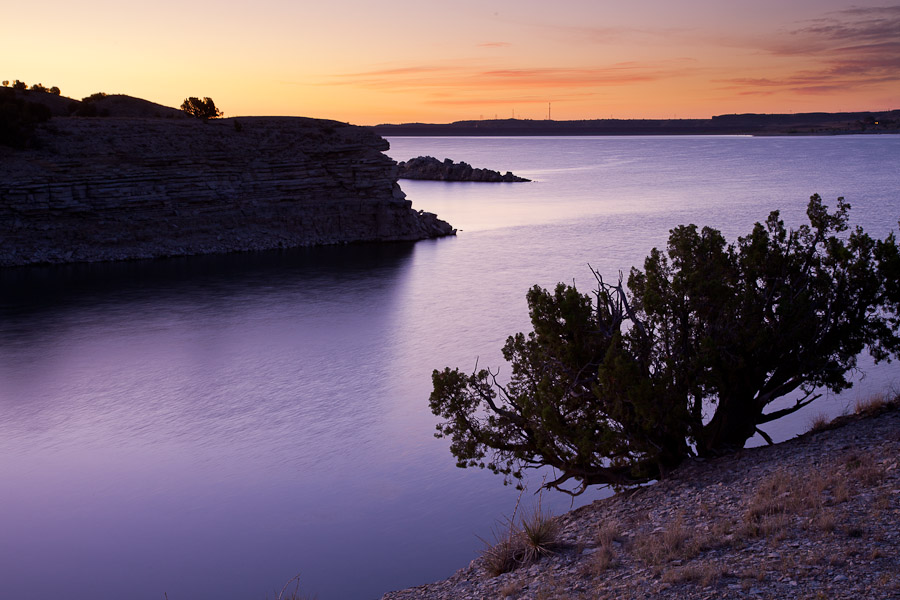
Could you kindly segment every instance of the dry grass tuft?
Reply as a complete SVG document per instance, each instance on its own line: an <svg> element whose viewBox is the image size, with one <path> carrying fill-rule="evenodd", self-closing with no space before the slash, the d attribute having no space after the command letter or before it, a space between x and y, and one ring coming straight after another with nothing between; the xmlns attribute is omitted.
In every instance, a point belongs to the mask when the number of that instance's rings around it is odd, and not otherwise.
<svg viewBox="0 0 900 600"><path fill-rule="evenodd" d="M612 547L613 543L617 541L620 535L621 527L619 523L615 521L607 521L599 526L597 537L597 541L601 547Z"/></svg>
<svg viewBox="0 0 900 600"><path fill-rule="evenodd" d="M788 511L790 506L796 483L796 479L792 477L784 470L779 470L761 481L750 501L744 515L744 523L752 529L757 528L763 520Z"/></svg>
<svg viewBox="0 0 900 600"><path fill-rule="evenodd" d="M835 504L838 504L846 502L850 499L850 489L846 478L839 478L832 489L832 499Z"/></svg>
<svg viewBox="0 0 900 600"><path fill-rule="evenodd" d="M603 573L616 564L616 560L615 545L618 540L621 529L620 525L614 521L608 521L600 525L597 536L597 546L586 565L585 572L586 576L601 577Z"/></svg>
<svg viewBox="0 0 900 600"><path fill-rule="evenodd" d="M834 531L836 527L836 519L834 513L830 511L823 511L815 518L815 527L824 532L830 533Z"/></svg>
<svg viewBox="0 0 900 600"><path fill-rule="evenodd" d="M828 430L831 423L831 420L827 414L823 413L819 413L810 419L808 432L814 433Z"/></svg>
<svg viewBox="0 0 900 600"><path fill-rule="evenodd" d="M499 592L502 598L514 597L518 594L524 589L525 585L524 580L515 580L508 583L501 588L500 588Z"/></svg>
<svg viewBox="0 0 900 600"><path fill-rule="evenodd" d="M286 582L275 598L275 600L315 600L317 596L310 596L300 593L300 574L297 574ZM288 589L293 585L293 589Z"/></svg>
<svg viewBox="0 0 900 600"><path fill-rule="evenodd" d="M702 542L692 536L691 532L684 524L683 516L679 513L664 529L637 537L633 542L632 550L636 556L649 565L659 565L677 559L689 559L695 557L701 550Z"/></svg>
<svg viewBox="0 0 900 600"><path fill-rule="evenodd" d="M886 411L897 407L900 402L900 395L895 395L892 399L884 394L877 394L866 398L857 399L854 409L854 414L862 416L874 416Z"/></svg>
<svg viewBox="0 0 900 600"><path fill-rule="evenodd" d="M513 570L523 563L524 549L519 531L514 523L524 489L518 496L512 517L499 523L499 527L494 527L494 543L481 539L486 546L481 555L485 569L490 576L494 577Z"/></svg>
<svg viewBox="0 0 900 600"><path fill-rule="evenodd" d="M738 577L743 581L750 581L754 580L758 582L763 582L769 577L766 569L758 567L754 569L745 569L734 575Z"/></svg>
<svg viewBox="0 0 900 600"><path fill-rule="evenodd" d="M539 503L537 507L523 518L521 524L521 535L523 539L525 550L525 562L531 562L545 556L553 553L559 544L559 524L550 514L542 511Z"/></svg>
<svg viewBox="0 0 900 600"><path fill-rule="evenodd" d="M781 556L779 563L776 568L780 572L784 574L796 574L799 566L794 556L787 554Z"/></svg>
<svg viewBox="0 0 900 600"><path fill-rule="evenodd" d="M663 532L662 541L664 546L669 554L677 557L682 550L686 548L686 542L691 538L691 532L685 527L683 516L679 513L675 519Z"/></svg>
<svg viewBox="0 0 900 600"><path fill-rule="evenodd" d="M494 577L514 570L524 563L525 549L520 533L515 526L513 521L509 521L506 529L495 530L494 535L495 540L492 544L483 540L485 547L481 555L483 560L484 567L490 576Z"/></svg>
<svg viewBox="0 0 900 600"><path fill-rule="evenodd" d="M825 508L849 501L859 487L871 487L881 482L886 475L888 468L885 463L877 463L871 456L855 452L850 452L814 469L807 469L795 472L783 469L774 472L761 481L748 501L741 526L738 530L738 537L743 539L765 537L775 543L787 537L792 527L796 525L826 533L834 533L837 528L836 518L832 509ZM851 537L861 535L857 529L851 527L846 533ZM872 508L877 511L878 500L877 496Z"/></svg>
<svg viewBox="0 0 900 600"><path fill-rule="evenodd" d="M520 525L516 525L515 519L521 497L520 493L512 518L501 523L501 527L494 530L494 543L485 542L485 548L482 553L484 567L491 576L495 576L512 571L521 566L535 561L555 551L559 544L559 524L550 513L541 510L540 496L537 507L521 519Z"/></svg>
<svg viewBox="0 0 900 600"><path fill-rule="evenodd" d="M866 454L849 453L845 459L845 465L847 473L852 480L868 487L872 486L882 481L885 475L885 470L883 465L877 464L871 456Z"/></svg>
<svg viewBox="0 0 900 600"><path fill-rule="evenodd" d="M611 548L600 547L592 554L588 564L588 573L596 577L602 576L604 572L616 565L615 555Z"/></svg>
<svg viewBox="0 0 900 600"><path fill-rule="evenodd" d="M800 474L781 469L762 480L749 501L743 516L743 525L739 533L744 537L767 537L778 542L786 537L790 529L794 515L805 513L809 516L807 524L823 530L827 529L827 522L818 523L823 511L826 497L825 490L835 487L840 480L835 473L824 473L820 471L811 471Z"/></svg>
<svg viewBox="0 0 900 600"><path fill-rule="evenodd" d="M812 433L824 431L839 427L859 417L872 417L888 411L900 409L900 393L892 393L888 394L877 394L864 398L858 398L855 402L852 412L846 408L842 415L834 419L830 419L826 414L818 414L810 420L808 432Z"/></svg>

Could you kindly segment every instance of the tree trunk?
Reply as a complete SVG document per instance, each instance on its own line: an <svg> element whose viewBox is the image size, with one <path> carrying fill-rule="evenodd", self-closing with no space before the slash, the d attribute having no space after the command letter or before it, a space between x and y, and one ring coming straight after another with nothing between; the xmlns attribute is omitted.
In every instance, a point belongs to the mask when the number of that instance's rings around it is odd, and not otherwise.
<svg viewBox="0 0 900 600"><path fill-rule="evenodd" d="M745 397L720 399L713 417L709 423L703 427L702 439L697 441L697 451L700 456L715 456L735 452L743 448L747 440L754 435L757 424L761 417L761 411L751 397Z"/></svg>

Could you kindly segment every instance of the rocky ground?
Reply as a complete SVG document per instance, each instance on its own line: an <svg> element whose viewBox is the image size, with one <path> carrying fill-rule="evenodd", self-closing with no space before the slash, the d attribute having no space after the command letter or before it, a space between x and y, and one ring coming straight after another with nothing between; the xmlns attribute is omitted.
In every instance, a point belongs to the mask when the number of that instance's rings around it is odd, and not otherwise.
<svg viewBox="0 0 900 600"><path fill-rule="evenodd" d="M830 424L819 423L814 431L778 445L744 450L739 454L709 461L694 460L682 466L671 479L598 501L552 520L558 543L535 560L514 562L515 570L496 575L504 551L502 542L447 580L384 595L383 600L568 599L636 599L640 598L703 599L836 599L841 598L900 599L900 413L896 399L893 403L873 402L859 407L857 414L840 418Z"/></svg>

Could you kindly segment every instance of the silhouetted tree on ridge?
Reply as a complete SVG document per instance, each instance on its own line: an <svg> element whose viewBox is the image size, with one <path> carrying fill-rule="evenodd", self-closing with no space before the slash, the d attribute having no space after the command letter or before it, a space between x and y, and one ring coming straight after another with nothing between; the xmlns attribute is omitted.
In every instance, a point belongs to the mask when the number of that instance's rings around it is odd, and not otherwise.
<svg viewBox="0 0 900 600"><path fill-rule="evenodd" d="M192 116L205 120L221 117L224 113L217 108L213 100L208 97L203 98L202 100L196 97L190 97L185 99L180 108L186 113Z"/></svg>

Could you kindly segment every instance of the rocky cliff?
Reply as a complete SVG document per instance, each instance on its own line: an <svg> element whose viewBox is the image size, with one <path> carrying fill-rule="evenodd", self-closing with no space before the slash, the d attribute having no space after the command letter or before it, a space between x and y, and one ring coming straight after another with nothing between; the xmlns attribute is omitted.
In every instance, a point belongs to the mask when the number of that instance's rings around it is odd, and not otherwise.
<svg viewBox="0 0 900 600"><path fill-rule="evenodd" d="M389 144L369 129L316 119L255 117L204 122L194 119L82 118L52 118L38 133L39 149L17 150L0 147L0 266L127 259L280 248L362 241L409 241L454 234L450 225L429 213L414 210L397 184L397 165L384 154Z"/></svg>

